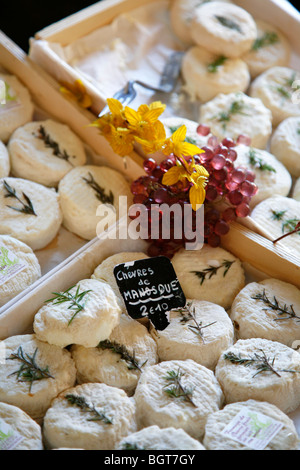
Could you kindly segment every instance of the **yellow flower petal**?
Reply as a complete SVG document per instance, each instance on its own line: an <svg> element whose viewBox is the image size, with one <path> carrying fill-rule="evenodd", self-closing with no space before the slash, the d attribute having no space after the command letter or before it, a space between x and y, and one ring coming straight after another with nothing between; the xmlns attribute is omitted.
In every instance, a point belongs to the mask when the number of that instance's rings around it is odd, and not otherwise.
<svg viewBox="0 0 300 470"><path fill-rule="evenodd" d="M206 194L205 190L202 186L196 187L198 186L194 185L190 188L189 195L189 199L193 210L196 211L202 206L205 200Z"/></svg>
<svg viewBox="0 0 300 470"><path fill-rule="evenodd" d="M107 104L109 108L112 115L120 115L120 114L123 110L123 105L117 100L113 98L109 98L108 100L107 98Z"/></svg>
<svg viewBox="0 0 300 470"><path fill-rule="evenodd" d="M182 167L178 166L173 166L175 167L172 167L165 173L163 177L162 182L164 185L171 186L177 183L184 175L184 170Z"/></svg>
<svg viewBox="0 0 300 470"><path fill-rule="evenodd" d="M193 144L186 142L185 141L182 145L182 155L187 156L193 156L199 154L204 152L197 146Z"/></svg>
<svg viewBox="0 0 300 470"><path fill-rule="evenodd" d="M186 137L186 134L187 130L185 125L184 125L180 127L172 134L171 138L174 144L185 142L184 141Z"/></svg>

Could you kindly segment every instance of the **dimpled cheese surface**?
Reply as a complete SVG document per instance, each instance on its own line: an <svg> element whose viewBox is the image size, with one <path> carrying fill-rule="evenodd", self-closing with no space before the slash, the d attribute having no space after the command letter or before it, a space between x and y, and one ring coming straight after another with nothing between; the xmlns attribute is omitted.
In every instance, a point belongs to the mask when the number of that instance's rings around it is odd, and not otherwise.
<svg viewBox="0 0 300 470"><path fill-rule="evenodd" d="M98 227L104 219L108 224L115 223L119 215L119 197L123 196L127 198L127 205L125 214L132 203L132 195L130 190L130 186L121 173L104 166L99 167L92 165L87 165L78 167L73 169L60 181L58 189L64 218L63 223L66 228L84 239L90 240L96 237L97 233L102 232L104 228L98 231ZM94 184L88 184L87 181L94 181L98 187L99 191L93 189ZM109 204L104 209L103 214L100 206L104 203ZM105 200L100 194L104 194Z"/></svg>
<svg viewBox="0 0 300 470"><path fill-rule="evenodd" d="M209 414L219 409L223 403L223 395L222 390L212 371L189 359L185 361L166 361L150 367L145 370L140 379L134 396L137 408L137 414L138 426L143 427L157 425L161 428L173 427L182 429L195 439L201 439L204 434L205 423ZM190 392L190 397L193 403L183 396L173 396L172 391L176 386L169 378L175 375L180 375L180 382L186 392Z"/></svg>
<svg viewBox="0 0 300 470"><path fill-rule="evenodd" d="M227 57L236 58L241 56L251 49L252 44L257 37L257 31L256 24L252 16L245 10L236 5L223 2L214 2L206 2L201 8L196 9L191 25L191 35L195 43L216 54L223 55Z"/></svg>
<svg viewBox="0 0 300 470"><path fill-rule="evenodd" d="M263 103L261 99L251 97L241 92L239 93L219 94L212 100L204 104L200 107L199 122L209 126L213 135L222 141L226 136L236 140L239 135L248 135L251 139L251 145L256 148L265 149L272 132L272 113Z"/></svg>
<svg viewBox="0 0 300 470"><path fill-rule="evenodd" d="M257 149L243 145L239 145L234 148L238 156L235 162L235 167L244 167L255 173L255 183L258 188L258 193L251 198L250 207L253 207L263 200L274 195L288 196L289 193L292 186L292 178L289 172L281 162L272 154L265 150Z"/></svg>
<svg viewBox="0 0 300 470"><path fill-rule="evenodd" d="M147 427L128 436L121 440L118 446L118 450L123 450L136 448L138 450L206 450L202 444L197 440L188 435L183 429L177 429L173 427L162 429L155 425Z"/></svg>
<svg viewBox="0 0 300 470"><path fill-rule="evenodd" d="M4 143L0 140L0 178L6 177L9 175L10 171L10 159L9 154L7 148Z"/></svg>
<svg viewBox="0 0 300 470"><path fill-rule="evenodd" d="M296 181L296 182L293 189L293 194L292 196L295 200L300 201L300 179L299 177Z"/></svg>
<svg viewBox="0 0 300 470"><path fill-rule="evenodd" d="M52 400L62 391L67 388L74 386L76 379L76 369L70 353L66 350L38 340L34 334L32 335L20 335L11 337L4 340L5 353L7 358L5 362L0 364L0 402L4 402L19 407L35 420L41 420L50 405ZM36 367L48 373L51 377L35 380L31 383L26 376L26 367L21 359L11 357L15 355L26 358L31 363L33 357ZM18 371L24 366L24 378L22 373L18 379Z"/></svg>
<svg viewBox="0 0 300 470"><path fill-rule="evenodd" d="M8 235L18 239L31 247L34 251L39 250L47 246L56 236L61 226L62 220L62 214L58 196L54 189L47 188L42 185L23 179L10 177L0 180L0 233ZM19 212L24 208L23 204L29 205L24 195L28 197L32 203L35 214ZM8 192L5 187L5 183L7 183L21 200L24 204L11 197L7 197Z"/></svg>
<svg viewBox="0 0 300 470"><path fill-rule="evenodd" d="M41 270L39 262L36 256L33 252L31 248L18 240L9 236L4 235L0 235L0 267L2 267L2 256L7 255L10 260L11 253L16 257L21 265L25 265L24 269L16 274L0 285L0 307L23 291L41 277ZM3 261L5 264L5 256Z"/></svg>
<svg viewBox="0 0 300 470"><path fill-rule="evenodd" d="M300 290L293 285L276 279L268 279L259 283L253 282L249 284L238 294L233 303L231 309L230 316L235 325L237 338L244 339L254 337L263 338L283 343L291 348L295 340L300 340L300 323L298 319L300 316ZM293 310L298 317L292 319Z"/></svg>
<svg viewBox="0 0 300 470"><path fill-rule="evenodd" d="M188 301L186 309L173 310L169 312L170 318L169 317L170 325L164 330L158 332L152 328L152 334L157 344L160 361L191 359L200 364L210 369L214 370L216 364L222 351L226 350L229 346L233 344L234 332L233 325L226 311L218 305L209 302L193 300L195 301ZM197 324L204 328L197 329Z"/></svg>
<svg viewBox="0 0 300 470"><path fill-rule="evenodd" d="M300 356L298 352L287 346L277 342L259 338L250 338L252 339L239 340L221 355L215 370L216 377L221 386L225 396L225 401L227 404L250 399L272 403L284 412L289 413L297 409L300 404ZM238 361L250 359L250 363L232 362L232 357ZM270 364L274 372L269 369L265 370L266 361Z"/></svg>
<svg viewBox="0 0 300 470"><path fill-rule="evenodd" d="M149 366L157 363L158 361L156 344L148 332L147 328L138 322L123 314L120 319L120 324L114 328L109 338L109 342L104 342L96 348L86 348L76 345L72 346L72 356L75 362L77 370L77 383L100 382L112 386L123 389L127 394L132 395L135 389L141 373ZM124 351L125 355L118 353L118 350Z"/></svg>
<svg viewBox="0 0 300 470"><path fill-rule="evenodd" d="M51 187L56 187L61 179L73 168L86 163L86 155L83 143L81 141L68 126L50 119L28 123L16 130L9 140L8 147L11 159L12 173L13 176L30 180Z"/></svg>
<svg viewBox="0 0 300 470"><path fill-rule="evenodd" d="M44 419L43 430L43 434L46 444L46 448L51 449L62 448L92 450L112 450L116 448L119 441L127 435L136 431L135 410L135 404L133 399L128 397L124 391L104 384L90 383L89 384L77 385L76 387L66 390L53 401ZM82 399L90 408L82 409L69 401L65 396L74 396ZM92 419L96 416L90 410L92 408L98 413L103 415L111 422L108 422L104 419Z"/></svg>
<svg viewBox="0 0 300 470"><path fill-rule="evenodd" d="M221 410L209 415L205 429L204 444L208 450L252 450L251 448L230 438L223 432L235 417L238 413L246 409L251 410L252 414L259 413L276 421L284 425L263 450L298 450L299 438L293 422L288 416L275 406L269 403L252 400L246 400L248 401L235 403L226 406Z"/></svg>
<svg viewBox="0 0 300 470"><path fill-rule="evenodd" d="M71 297L71 300L67 300L59 304L54 300L45 304L35 315L33 327L38 338L42 340L61 347L65 347L72 344L78 344L87 347L96 347L100 341L107 339L110 335L113 329L118 325L120 320L121 310L113 291L107 284L96 280L84 279L69 290L67 297Z"/></svg>
<svg viewBox="0 0 300 470"><path fill-rule="evenodd" d="M270 150L283 165L284 164L293 177L300 177L300 150L299 146L300 142L300 117L290 117L281 122L273 134L270 143Z"/></svg>
<svg viewBox="0 0 300 470"><path fill-rule="evenodd" d="M24 450L43 450L42 433L40 425L38 424L27 414L19 408L5 403L0 403L0 423L3 422L12 429L14 434L17 433L17 435L21 440L13 450L19 451Z"/></svg>
<svg viewBox="0 0 300 470"><path fill-rule="evenodd" d="M243 268L240 260L223 248L213 248L205 244L201 250L191 251L182 249L177 252L172 259L173 266L186 298L211 302L219 305L226 309L230 308L231 304L235 297L245 284L245 277Z"/></svg>
<svg viewBox="0 0 300 470"><path fill-rule="evenodd" d="M213 54L201 47L197 46L193 46L184 55L182 63L182 73L185 84L185 90L188 92L192 99L199 98L201 102L206 102L214 98L220 93L245 92L249 86L250 80L250 76L247 64L239 58L233 59L224 59L219 66L213 66L221 57Z"/></svg>
<svg viewBox="0 0 300 470"><path fill-rule="evenodd" d="M6 102L3 107L1 105L0 114L0 139L5 143L7 143L12 133L19 127L32 120L34 109L31 97L28 91L16 76L0 73L0 80L4 81L8 90Z"/></svg>

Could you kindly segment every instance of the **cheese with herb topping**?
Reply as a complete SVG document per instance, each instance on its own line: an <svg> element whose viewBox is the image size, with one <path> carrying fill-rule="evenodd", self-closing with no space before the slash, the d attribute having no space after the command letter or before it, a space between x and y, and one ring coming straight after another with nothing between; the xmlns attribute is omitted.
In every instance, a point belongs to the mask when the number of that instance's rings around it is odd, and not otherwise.
<svg viewBox="0 0 300 470"><path fill-rule="evenodd" d="M290 117L281 122L273 134L270 143L270 147L271 151L275 156L288 170L293 177L300 177L300 116L298 117Z"/></svg>
<svg viewBox="0 0 300 470"><path fill-rule="evenodd" d="M9 154L7 148L1 140L0 141L0 178L6 177L9 175L10 171L10 159Z"/></svg>

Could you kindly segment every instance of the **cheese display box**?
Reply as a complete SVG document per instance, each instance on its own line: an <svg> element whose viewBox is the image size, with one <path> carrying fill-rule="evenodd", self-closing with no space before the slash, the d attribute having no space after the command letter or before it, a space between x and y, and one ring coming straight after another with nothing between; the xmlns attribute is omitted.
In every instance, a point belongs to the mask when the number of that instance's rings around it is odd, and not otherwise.
<svg viewBox="0 0 300 470"><path fill-rule="evenodd" d="M28 56L0 32L0 84L2 88L0 115L0 411L1 449L164 450L300 450L300 277L298 144L300 120L298 93L300 85L299 14L287 1L210 1L104 0L40 31L31 40ZM137 220L145 205L176 201L181 208L194 207L190 232L201 225L201 249L189 246L188 232L179 241L175 235L182 213L175 214L168 240L153 232L155 212L148 213L147 235L137 232ZM157 85L170 54L181 52L181 72L171 93L157 92L141 87L126 108L114 96L130 79ZM95 213L126 195L138 212L108 211L108 226L98 231ZM111 117L98 115L108 103ZM165 208L155 213L163 221Z"/></svg>

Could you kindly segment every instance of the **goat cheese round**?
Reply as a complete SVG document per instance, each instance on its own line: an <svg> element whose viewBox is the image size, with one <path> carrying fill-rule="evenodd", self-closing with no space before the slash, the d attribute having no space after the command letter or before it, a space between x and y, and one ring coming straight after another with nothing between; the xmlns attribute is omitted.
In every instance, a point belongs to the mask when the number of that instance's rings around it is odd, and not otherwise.
<svg viewBox="0 0 300 470"><path fill-rule="evenodd" d="M297 409L300 404L300 356L298 352L281 343L260 338L250 338L252 339L239 340L221 355L215 370L215 375L223 390L226 404L252 399L272 403L285 413L289 413Z"/></svg>
<svg viewBox="0 0 300 470"><path fill-rule="evenodd" d="M295 200L300 201L300 178L298 178L295 183L293 190L293 192L292 196Z"/></svg>
<svg viewBox="0 0 300 470"><path fill-rule="evenodd" d="M0 307L2 306L22 292L41 277L41 270L39 262L36 256L30 247L16 239L6 235L0 235Z"/></svg>
<svg viewBox="0 0 300 470"><path fill-rule="evenodd" d="M251 214L251 217L254 221L273 242L280 237L294 230L300 219L300 202L295 200L296 199L280 196L273 196L263 201L254 208ZM276 245L284 249L294 255L299 256L300 252L300 247L299 243L300 237L299 232L288 236L282 240L277 242Z"/></svg>
<svg viewBox="0 0 300 470"><path fill-rule="evenodd" d="M0 180L0 233L9 235L25 243L34 250L39 250L47 246L56 236L61 226L62 220L62 214L58 196L54 189L47 188L37 183L23 179L10 177Z"/></svg>
<svg viewBox="0 0 300 470"><path fill-rule="evenodd" d="M164 428L172 427L181 428L193 438L201 440L204 434L205 423L209 414L220 409L223 403L223 395L222 390L212 371L189 359L184 361L166 361L147 368L141 376L134 397L136 402L138 426L141 428L154 425Z"/></svg>
<svg viewBox="0 0 300 470"><path fill-rule="evenodd" d="M218 1L206 2L201 8L196 9L191 24L190 31L192 38L196 44L202 46L212 53L219 54L232 58L238 58L251 49L252 44L257 37L257 31L256 24L252 16L245 10L237 5Z"/></svg>
<svg viewBox="0 0 300 470"><path fill-rule="evenodd" d="M206 301L190 300L187 303L185 308L175 309L169 312L169 324L167 328L158 332L153 327L151 333L157 344L159 361L180 360L191 359L213 371L221 353L233 344L234 332L233 324L224 308L220 306Z"/></svg>
<svg viewBox="0 0 300 470"><path fill-rule="evenodd" d="M237 93L219 94L212 100L202 105L200 108L199 122L209 126L213 135L217 136L219 140L223 140L226 136L235 140L241 135L248 135L251 139L251 145L256 148L265 149L272 132L272 113L263 103L260 99L251 97L241 92Z"/></svg>
<svg viewBox="0 0 300 470"><path fill-rule="evenodd" d="M132 203L132 196L129 184L123 176L117 171L107 167L100 167L92 165L87 165L72 169L60 182L58 187L63 215L63 225L70 231L84 239L91 240L104 231L105 227L109 226L117 221L120 214L119 197L122 196L127 199L125 201L125 213L127 213L128 209Z"/></svg>
<svg viewBox="0 0 300 470"><path fill-rule="evenodd" d="M0 142L0 178L3 178L8 176L10 172L10 159L9 154L7 148L3 142L1 140Z"/></svg>
<svg viewBox="0 0 300 470"><path fill-rule="evenodd" d="M239 58L232 59L211 53L202 47L198 46L192 46L185 54L183 58L181 71L184 81L184 87L193 100L198 99L204 103L214 98L221 93L245 92L250 84L250 76L247 64Z"/></svg>
<svg viewBox="0 0 300 470"><path fill-rule="evenodd" d="M3 342L5 354L5 361L0 363L0 402L7 403L20 408L30 416L33 420L41 420L44 416L52 401L59 393L67 388L74 386L76 379L76 371L74 362L69 351L60 348L39 340L33 333L28 335L20 335L7 338Z"/></svg>
<svg viewBox="0 0 300 470"><path fill-rule="evenodd" d="M237 158L235 162L235 167L243 167L252 171L255 175L255 183L258 188L258 193L251 198L250 207L252 208L263 200L273 196L274 194L284 196L288 196L292 186L292 178L289 172L281 162L277 160L277 158L268 151L243 145L239 145L234 148L237 153Z"/></svg>
<svg viewBox="0 0 300 470"><path fill-rule="evenodd" d="M72 356L75 362L77 373L77 382L81 384L99 382L122 389L129 395L133 394L140 376L144 372L145 368L158 362L157 349L156 343L152 338L145 326L123 314L120 319L120 324L115 327L108 339L100 342L96 348L86 348L75 344L72 348Z"/></svg>
<svg viewBox="0 0 300 470"><path fill-rule="evenodd" d="M300 117L290 117L281 122L273 134L270 143L270 150L275 156L288 170L293 177L300 177Z"/></svg>
<svg viewBox="0 0 300 470"><path fill-rule="evenodd" d="M54 294L52 298L35 314L33 327L34 331L39 339L61 347L65 347L74 344L81 345L88 348L97 346L99 342L107 339L118 324L120 320L121 310L114 293L110 286L97 280L84 279L68 290L63 292Z"/></svg>
<svg viewBox="0 0 300 470"><path fill-rule="evenodd" d="M42 433L40 425L34 421L31 417L19 408L5 403L0 403L0 432L2 430L0 450L13 450L17 451L31 450L29 451L38 450L43 450Z"/></svg>
<svg viewBox="0 0 300 470"><path fill-rule="evenodd" d="M207 450L220 450L224 451L235 450L253 450L250 446L231 438L226 431L226 429L240 412L247 416L251 415L254 421L253 424L258 425L254 429L255 436L263 437L264 433L259 421L261 415L267 418L267 423L269 418L283 426L279 430L262 450L298 450L299 438L294 423L288 416L275 406L269 403L253 400L248 400L244 402L239 402L227 405L221 410L211 414L208 418L205 429L204 444ZM254 422L257 417L257 423Z"/></svg>
<svg viewBox="0 0 300 470"><path fill-rule="evenodd" d="M197 251L181 249L176 253L172 259L173 266L186 298L210 302L221 306L225 309L229 309L237 293L245 286L245 277L243 268L240 260L226 250L219 247L213 248L205 244L202 249Z"/></svg>
<svg viewBox="0 0 300 470"><path fill-rule="evenodd" d="M47 411L43 424L43 435L47 449L64 448L90 450L114 450L121 439L137 430L135 416L136 407L133 399L128 397L124 391L104 384L90 383L80 385L66 390L53 400L51 407Z"/></svg>
<svg viewBox="0 0 300 470"><path fill-rule="evenodd" d="M83 143L67 125L55 121L51 119L43 121L30 122L19 128L14 132L9 141L8 148L11 159L11 170L13 176L30 180L49 187L57 187L59 182L69 171L75 167L84 165L86 162L86 155Z"/></svg>
<svg viewBox="0 0 300 470"><path fill-rule="evenodd" d="M259 283L253 282L244 287L239 293L232 304L230 316L234 324L237 338L241 339L254 338L263 338L283 343L291 348L294 341L300 340L300 290L293 285L276 279L268 279Z"/></svg>
<svg viewBox="0 0 300 470"><path fill-rule="evenodd" d="M32 120L34 109L30 94L27 89L16 76L7 74L0 73L0 80L4 82L6 91L5 103L0 106L0 139L6 144L13 132L19 127Z"/></svg>
<svg viewBox="0 0 300 470"><path fill-rule="evenodd" d="M293 100L293 96L297 97L300 80L300 72L299 72L288 67L278 67L273 67L260 75L252 82L249 93L251 97L260 99L263 103L272 113L272 123L274 127L278 126L282 121L290 117L300 117L300 105L298 99Z"/></svg>
<svg viewBox="0 0 300 470"><path fill-rule="evenodd" d="M177 429L172 427L160 429L156 424L145 428L129 435L122 439L118 445L118 450L173 450L206 450L202 444L197 440L188 435L183 429Z"/></svg>

